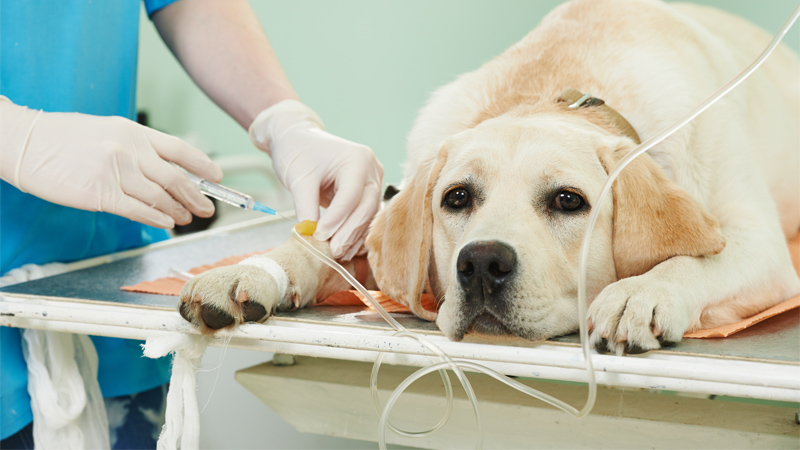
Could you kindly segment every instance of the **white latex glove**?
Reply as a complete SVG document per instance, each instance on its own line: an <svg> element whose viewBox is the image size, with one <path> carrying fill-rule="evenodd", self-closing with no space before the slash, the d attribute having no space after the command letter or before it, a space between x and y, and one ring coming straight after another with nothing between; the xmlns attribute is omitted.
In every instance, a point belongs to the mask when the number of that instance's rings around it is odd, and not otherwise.
<svg viewBox="0 0 800 450"><path fill-rule="evenodd" d="M0 178L23 191L57 204L92 211L104 211L160 228L169 228L191 222L191 212L201 217L210 217L214 211L213 205L199 190L172 162L201 177L214 181L222 180L222 172L204 153L181 140L120 117L97 116L75 113L47 113L16 105L0 95Z"/></svg>
<svg viewBox="0 0 800 450"><path fill-rule="evenodd" d="M383 167L377 160L369 147L342 139L325 131L322 121L310 108L296 100L285 100L274 105L260 113L250 126L250 138L256 146L271 155L276 174L293 196L298 220L319 221L314 236L318 240L329 240L334 258L347 260L366 252L364 244L369 224L380 207L380 192L383 176ZM319 219L319 206L327 207L325 214Z"/></svg>

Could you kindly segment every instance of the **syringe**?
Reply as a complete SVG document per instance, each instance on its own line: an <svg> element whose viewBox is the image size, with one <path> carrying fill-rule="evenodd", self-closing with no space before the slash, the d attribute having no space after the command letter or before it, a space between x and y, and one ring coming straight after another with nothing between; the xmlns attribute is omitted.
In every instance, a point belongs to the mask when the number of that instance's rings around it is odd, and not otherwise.
<svg viewBox="0 0 800 450"><path fill-rule="evenodd" d="M248 210L257 211L273 215L285 216L253 199L253 197L248 195L212 182L196 176L188 172L184 172L189 179L198 186L202 193L208 196L237 207Z"/></svg>

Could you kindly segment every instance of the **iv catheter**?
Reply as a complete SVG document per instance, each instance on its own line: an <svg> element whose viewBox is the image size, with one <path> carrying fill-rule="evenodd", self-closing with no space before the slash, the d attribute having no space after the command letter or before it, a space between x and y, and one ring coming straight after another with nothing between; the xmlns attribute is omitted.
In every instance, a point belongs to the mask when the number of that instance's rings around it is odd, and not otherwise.
<svg viewBox="0 0 800 450"><path fill-rule="evenodd" d="M185 171L185 174L200 190L205 195L242 209L266 213L287 218L273 209L266 206L259 202L254 200L252 196L242 193L232 189L209 181Z"/></svg>

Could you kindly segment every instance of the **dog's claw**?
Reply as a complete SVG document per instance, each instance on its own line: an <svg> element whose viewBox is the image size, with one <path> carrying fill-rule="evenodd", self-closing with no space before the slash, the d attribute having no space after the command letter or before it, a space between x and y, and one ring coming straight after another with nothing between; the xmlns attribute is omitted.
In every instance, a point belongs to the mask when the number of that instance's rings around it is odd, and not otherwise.
<svg viewBox="0 0 800 450"><path fill-rule="evenodd" d="M672 340L666 339L661 335L657 335L657 339L662 347L672 347L678 344L677 343L677 342Z"/></svg>
<svg viewBox="0 0 800 450"><path fill-rule="evenodd" d="M625 345L625 353L628 354L640 354L649 351L648 349L645 349L635 344L627 343Z"/></svg>
<svg viewBox="0 0 800 450"><path fill-rule="evenodd" d="M595 343L595 349L599 352L597 353L602 353L604 354L608 352L608 342L606 338L601 338L600 340Z"/></svg>

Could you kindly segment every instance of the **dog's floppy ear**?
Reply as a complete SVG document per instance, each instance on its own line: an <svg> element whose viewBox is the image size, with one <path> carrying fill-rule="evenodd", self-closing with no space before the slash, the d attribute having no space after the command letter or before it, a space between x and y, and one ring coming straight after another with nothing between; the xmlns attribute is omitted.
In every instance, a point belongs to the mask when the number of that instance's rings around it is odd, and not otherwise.
<svg viewBox="0 0 800 450"><path fill-rule="evenodd" d="M432 191L447 156L447 148L442 148L439 152L437 159L420 168L404 188L392 198L384 209L378 213L372 223L366 243L370 265L375 279L383 292L394 300L406 305L419 317L433 322L436 318L436 312L425 310L421 305L421 295L426 284L431 254L432 227L433 223L432 204Z"/></svg>
<svg viewBox="0 0 800 450"><path fill-rule="evenodd" d="M613 186L614 206L613 245L614 260L618 279L639 275L648 271L659 263L674 256L692 256L697 257L718 254L725 248L725 240L720 231L719 223L693 198L676 184L668 179L663 171L646 152L632 161L620 174ZM619 161L632 149L629 144L600 150L600 159L607 172L611 172Z"/></svg>

